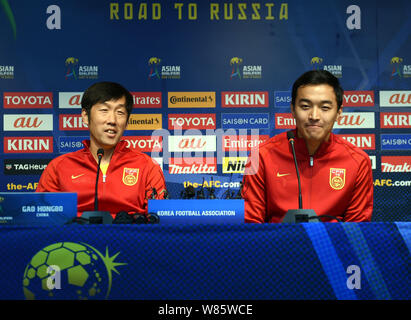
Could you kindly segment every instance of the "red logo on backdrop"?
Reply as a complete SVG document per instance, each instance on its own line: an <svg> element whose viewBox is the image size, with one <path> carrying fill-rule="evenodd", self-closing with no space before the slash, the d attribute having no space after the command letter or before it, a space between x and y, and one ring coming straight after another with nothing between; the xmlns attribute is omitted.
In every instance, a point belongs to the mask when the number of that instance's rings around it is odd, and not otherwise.
<svg viewBox="0 0 411 320"><path fill-rule="evenodd" d="M168 114L168 129L173 130L179 129L183 130L192 129L216 129L216 114Z"/></svg>
<svg viewBox="0 0 411 320"><path fill-rule="evenodd" d="M295 120L291 113L276 113L275 116L275 128L278 129L293 129L296 127L295 122Z"/></svg>
<svg viewBox="0 0 411 320"><path fill-rule="evenodd" d="M131 92L134 102L133 108L161 108L162 106L162 93L160 92Z"/></svg>
<svg viewBox="0 0 411 320"><path fill-rule="evenodd" d="M336 135L342 138L361 149L366 150L375 150L375 134L338 134Z"/></svg>
<svg viewBox="0 0 411 320"><path fill-rule="evenodd" d="M344 91L343 100L343 106L348 107L362 107L360 106L369 107L373 107L375 104L374 91Z"/></svg>
<svg viewBox="0 0 411 320"><path fill-rule="evenodd" d="M398 112L396 113L380 113L380 127L383 128L411 128L411 113L403 112Z"/></svg>
<svg viewBox="0 0 411 320"><path fill-rule="evenodd" d="M39 117L23 116L18 118L14 121L13 127L16 128L39 128L44 122L43 120L39 120Z"/></svg>
<svg viewBox="0 0 411 320"><path fill-rule="evenodd" d="M381 159L381 171L384 172L411 172L411 156L382 156Z"/></svg>
<svg viewBox="0 0 411 320"><path fill-rule="evenodd" d="M127 148L135 149L141 152L161 152L162 150L162 137L160 136L123 136L123 141L124 139L127 143Z"/></svg>
<svg viewBox="0 0 411 320"><path fill-rule="evenodd" d="M4 153L53 153L53 137L4 137Z"/></svg>
<svg viewBox="0 0 411 320"><path fill-rule="evenodd" d="M3 104L4 108L53 108L53 96L51 92L3 92Z"/></svg>
<svg viewBox="0 0 411 320"><path fill-rule="evenodd" d="M195 157L190 158L187 157L183 158L170 158L169 167L169 174L206 174L217 173L217 167L216 158L209 157L205 158Z"/></svg>
<svg viewBox="0 0 411 320"><path fill-rule="evenodd" d="M60 115L59 116L59 129L64 131L69 130L69 131L80 130L87 130L88 126L84 123L83 122L81 115L69 114L62 114Z"/></svg>
<svg viewBox="0 0 411 320"><path fill-rule="evenodd" d="M263 142L269 139L269 135L238 135L240 136L234 135L230 135L228 136L223 136L222 139L223 151L250 151L251 149L256 147Z"/></svg>
<svg viewBox="0 0 411 320"><path fill-rule="evenodd" d="M221 92L221 103L222 107L268 107L268 92Z"/></svg>

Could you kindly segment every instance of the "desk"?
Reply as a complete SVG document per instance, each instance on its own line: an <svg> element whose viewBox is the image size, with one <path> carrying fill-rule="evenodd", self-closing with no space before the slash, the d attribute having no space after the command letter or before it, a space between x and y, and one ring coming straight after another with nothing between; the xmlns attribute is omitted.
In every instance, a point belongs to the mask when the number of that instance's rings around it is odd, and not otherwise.
<svg viewBox="0 0 411 320"><path fill-rule="evenodd" d="M48 228L0 227L0 266L1 270L0 287L0 299L23 299L28 296L38 299L68 299L87 298L171 300L178 299L242 299L246 300L287 299L411 299L410 266L411 222L397 223L310 223L298 224L162 226L158 225L72 225ZM61 267L59 281L61 289L57 288L57 280L53 281L55 288L44 290L40 287L46 285L45 268L52 263Z"/></svg>

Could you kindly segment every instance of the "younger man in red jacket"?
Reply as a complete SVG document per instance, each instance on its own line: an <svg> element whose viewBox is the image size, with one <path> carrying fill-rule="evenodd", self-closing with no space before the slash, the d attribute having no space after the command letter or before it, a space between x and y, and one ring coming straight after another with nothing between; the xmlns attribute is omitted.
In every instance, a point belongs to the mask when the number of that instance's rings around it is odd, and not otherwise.
<svg viewBox="0 0 411 320"><path fill-rule="evenodd" d="M101 172L98 183L98 196L99 210L109 211L114 218L119 211L143 214L147 213L147 201L154 189L159 193L166 188L164 177L160 166L156 163L146 154L132 150L126 147L126 142L121 140L133 107L133 97L126 89L117 83L109 82L100 82L93 85L84 92L82 99L82 120L88 126L90 133L90 140L83 141L84 148L78 151L62 155L52 160L42 174L36 192L76 192L78 196L78 216L81 216L82 212L94 210L95 187L98 162L97 151L102 148L104 152L101 162Z"/></svg>
<svg viewBox="0 0 411 320"><path fill-rule="evenodd" d="M318 216L325 215L336 217L343 221L370 221L373 207L373 184L371 162L366 153L331 132L334 124L342 112L343 91L337 78L327 71L319 70L306 72L295 81L292 90L291 112L296 121L295 138L295 149L301 182L303 209L313 209ZM242 196L245 200L245 221L258 223L269 222L281 222L288 210L298 208L298 182L291 148L286 131L259 145L259 158L248 162L243 180ZM332 221L325 217L321 221Z"/></svg>

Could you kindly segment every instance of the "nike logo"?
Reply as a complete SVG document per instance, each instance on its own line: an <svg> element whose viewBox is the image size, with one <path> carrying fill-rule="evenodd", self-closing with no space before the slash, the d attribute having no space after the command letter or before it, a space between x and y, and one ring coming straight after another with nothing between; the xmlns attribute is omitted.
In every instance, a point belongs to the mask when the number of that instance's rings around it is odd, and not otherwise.
<svg viewBox="0 0 411 320"><path fill-rule="evenodd" d="M281 177L290 175L290 173L280 174L278 171L277 173L277 177Z"/></svg>
<svg viewBox="0 0 411 320"><path fill-rule="evenodd" d="M85 174L81 174L76 176L73 175L71 176L72 180L76 179L84 175Z"/></svg>

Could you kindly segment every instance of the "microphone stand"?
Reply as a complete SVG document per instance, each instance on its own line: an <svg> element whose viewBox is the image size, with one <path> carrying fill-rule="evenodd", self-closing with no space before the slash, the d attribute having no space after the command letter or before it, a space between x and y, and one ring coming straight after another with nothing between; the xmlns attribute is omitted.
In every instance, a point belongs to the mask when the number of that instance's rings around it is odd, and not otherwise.
<svg viewBox="0 0 411 320"><path fill-rule="evenodd" d="M95 192L94 211L84 211L81 216L82 221L83 220L88 221L88 224L112 224L113 220L113 219L109 211L99 211L98 208L98 184L100 168L102 158L104 154L104 149L100 148L97 152L98 162L96 180L95 188Z"/></svg>
<svg viewBox="0 0 411 320"><path fill-rule="evenodd" d="M309 220L313 220L313 217L318 217L314 210L310 209L303 209L302 199L301 184L296 155L294 145L294 135L293 131L287 131L287 138L289 141L291 146L297 177L298 182L299 198L299 209L289 209L281 222L286 223L291 223L312 222Z"/></svg>

